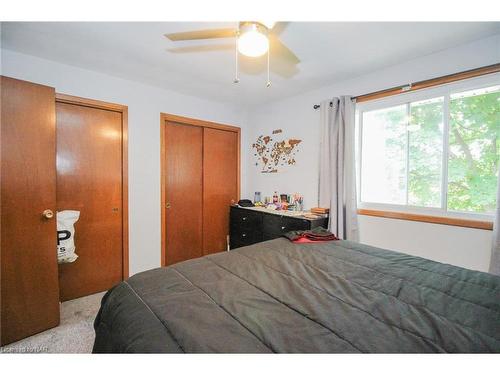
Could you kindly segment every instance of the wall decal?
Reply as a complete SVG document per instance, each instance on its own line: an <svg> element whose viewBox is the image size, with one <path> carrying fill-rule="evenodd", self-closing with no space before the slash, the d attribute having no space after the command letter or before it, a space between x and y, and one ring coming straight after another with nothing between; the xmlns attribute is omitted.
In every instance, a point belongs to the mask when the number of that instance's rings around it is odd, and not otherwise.
<svg viewBox="0 0 500 375"><path fill-rule="evenodd" d="M261 167L261 173L276 173L285 167L295 165L296 163L295 157L297 152L299 152L299 145L303 140L289 138L287 139L283 137L281 128L272 131L273 136L267 135L260 135L252 146L255 151L254 155L256 159L255 165ZM282 136L274 136L279 133Z"/></svg>

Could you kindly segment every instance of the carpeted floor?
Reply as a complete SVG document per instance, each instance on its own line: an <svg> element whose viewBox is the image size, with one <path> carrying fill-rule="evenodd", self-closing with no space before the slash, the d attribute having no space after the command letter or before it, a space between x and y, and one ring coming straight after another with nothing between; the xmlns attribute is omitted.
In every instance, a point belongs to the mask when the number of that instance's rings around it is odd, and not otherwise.
<svg viewBox="0 0 500 375"><path fill-rule="evenodd" d="M101 300L104 292L61 303L61 322L59 326L0 348L0 352L9 353L34 353L38 352L43 353L91 353L94 340L94 334L93 323L99 309Z"/></svg>

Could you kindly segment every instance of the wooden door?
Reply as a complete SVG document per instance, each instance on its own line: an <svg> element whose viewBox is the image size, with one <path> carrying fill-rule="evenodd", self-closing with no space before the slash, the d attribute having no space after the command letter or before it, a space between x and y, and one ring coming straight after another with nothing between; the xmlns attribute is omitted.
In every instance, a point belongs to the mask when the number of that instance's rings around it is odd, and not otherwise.
<svg viewBox="0 0 500 375"><path fill-rule="evenodd" d="M165 159L163 164L165 169L163 173L165 180L165 264L170 265L182 261L202 256L203 206L203 128L165 121L164 140Z"/></svg>
<svg viewBox="0 0 500 375"><path fill-rule="evenodd" d="M229 233L229 212L231 203L238 202L238 165L239 161L238 152L238 133L230 131L208 128L204 128L203 151L203 214L204 218L203 233L203 254L205 255L226 250L227 246L227 237Z"/></svg>
<svg viewBox="0 0 500 375"><path fill-rule="evenodd" d="M107 290L123 279L122 238L123 231L122 224L123 207L122 202L122 113L88 106L57 102L56 107L57 121L57 210L80 210L80 216L75 225L75 243L78 259L72 263L59 265L60 295L62 301L76 298Z"/></svg>
<svg viewBox="0 0 500 375"><path fill-rule="evenodd" d="M50 217L50 213L41 214L46 210L56 211L56 176L55 111L54 107L55 93L53 88L8 78L2 76L1 84L1 273L1 346L59 325L59 296L57 270L56 223L55 217Z"/></svg>

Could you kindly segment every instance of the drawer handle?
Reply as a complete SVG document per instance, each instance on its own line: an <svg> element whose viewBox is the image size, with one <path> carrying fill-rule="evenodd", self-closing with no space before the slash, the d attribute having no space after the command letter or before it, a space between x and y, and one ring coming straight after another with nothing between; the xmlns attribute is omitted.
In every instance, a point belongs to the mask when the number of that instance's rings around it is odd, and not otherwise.
<svg viewBox="0 0 500 375"><path fill-rule="evenodd" d="M247 217L243 217L242 220L245 221L247 220Z"/></svg>

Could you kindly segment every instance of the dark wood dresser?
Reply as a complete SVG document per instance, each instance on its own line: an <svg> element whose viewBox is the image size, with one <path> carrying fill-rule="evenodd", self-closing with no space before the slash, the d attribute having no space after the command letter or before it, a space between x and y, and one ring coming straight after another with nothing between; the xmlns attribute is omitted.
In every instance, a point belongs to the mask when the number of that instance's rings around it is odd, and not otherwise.
<svg viewBox="0 0 500 375"><path fill-rule="evenodd" d="M320 226L327 228L328 222L328 218L308 219L301 216L289 216L278 211L264 211L264 209L246 208L233 205L230 209L230 248L233 249L277 238L288 231L297 230L308 230Z"/></svg>

